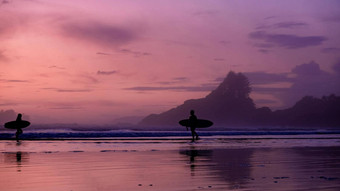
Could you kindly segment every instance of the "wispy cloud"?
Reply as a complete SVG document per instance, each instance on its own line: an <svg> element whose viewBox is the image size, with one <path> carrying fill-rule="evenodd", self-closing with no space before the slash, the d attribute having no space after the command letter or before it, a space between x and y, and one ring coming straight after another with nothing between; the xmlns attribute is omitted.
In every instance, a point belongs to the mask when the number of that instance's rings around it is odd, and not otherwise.
<svg viewBox="0 0 340 191"><path fill-rule="evenodd" d="M168 81L164 81L158 82L158 84L165 85L175 84L179 84L187 82L189 79L186 77L175 77L177 78L172 78L172 79Z"/></svg>
<svg viewBox="0 0 340 191"><path fill-rule="evenodd" d="M326 42L327 38L323 36L300 36L288 34L274 34L268 33L264 31L257 31L249 34L249 38L255 40L259 40L270 45L281 47L289 49L293 49L304 48L312 46L316 46L321 45L325 40Z"/></svg>
<svg viewBox="0 0 340 191"><path fill-rule="evenodd" d="M220 45L225 46L231 43L231 41L222 40L218 42Z"/></svg>
<svg viewBox="0 0 340 191"><path fill-rule="evenodd" d="M124 27L116 26L105 24L98 22L90 22L86 23L69 23L62 26L63 31L65 35L70 37L98 44L112 47L116 47L121 45L126 44L136 39L137 39L137 31Z"/></svg>
<svg viewBox="0 0 340 191"><path fill-rule="evenodd" d="M95 54L99 55L108 56L113 54L102 52L98 52Z"/></svg>
<svg viewBox="0 0 340 191"><path fill-rule="evenodd" d="M214 61L219 61L217 62L225 61L225 59L223 58L214 58Z"/></svg>
<svg viewBox="0 0 340 191"><path fill-rule="evenodd" d="M47 68L54 69L52 68L57 69L63 70L67 68L59 66L53 65L51 66L50 66Z"/></svg>
<svg viewBox="0 0 340 191"><path fill-rule="evenodd" d="M50 88L40 88L43 90L49 90L57 92L66 93L78 93L91 92L94 90L90 89L64 89L56 88L52 88L48 87Z"/></svg>
<svg viewBox="0 0 340 191"><path fill-rule="evenodd" d="M189 79L186 77L177 77L172 79L176 81L182 81L180 82L186 81Z"/></svg>
<svg viewBox="0 0 340 191"><path fill-rule="evenodd" d="M90 92L93 90L90 89L58 89L55 91L59 92L74 93Z"/></svg>
<svg viewBox="0 0 340 191"><path fill-rule="evenodd" d="M48 109L61 110L78 110L83 109L83 107L77 106L54 106L56 107L51 107Z"/></svg>
<svg viewBox="0 0 340 191"><path fill-rule="evenodd" d="M308 24L304 22L286 21L288 22L280 22L272 24L261 25L256 28L256 29L260 30L265 29L294 29L308 26Z"/></svg>
<svg viewBox="0 0 340 191"><path fill-rule="evenodd" d="M119 49L118 52L125 54L129 54L134 56L135 57L148 56L152 54L147 52L136 51L129 49Z"/></svg>
<svg viewBox="0 0 340 191"><path fill-rule="evenodd" d="M30 83L30 81L29 80L25 80L11 79L0 79L0 82L13 83Z"/></svg>
<svg viewBox="0 0 340 191"><path fill-rule="evenodd" d="M97 75L112 75L117 73L117 71L113 70L111 71L97 71Z"/></svg>
<svg viewBox="0 0 340 191"><path fill-rule="evenodd" d="M125 90L142 91L176 91L195 92L205 92L212 91L217 86L207 85L203 85L199 86L138 86L129 88L125 88Z"/></svg>

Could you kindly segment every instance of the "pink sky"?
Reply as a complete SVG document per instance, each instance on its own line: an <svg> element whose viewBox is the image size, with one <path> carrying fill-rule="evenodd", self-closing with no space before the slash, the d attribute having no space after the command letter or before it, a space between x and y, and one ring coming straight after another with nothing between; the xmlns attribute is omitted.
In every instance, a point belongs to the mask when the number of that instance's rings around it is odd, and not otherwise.
<svg viewBox="0 0 340 191"><path fill-rule="evenodd" d="M321 96L340 92L340 2L335 0L241 1L236 0L226 1L171 0L167 1L112 1L78 0L68 1L46 0L1 0L0 8L0 110L12 109L30 116L32 123L84 123L107 124L118 118L126 116L145 116L151 113L159 113L181 104L188 99L203 97L216 87L223 77L231 70L245 73L251 81L254 90L252 96L258 106L267 105L274 109L288 107L304 95Z"/></svg>

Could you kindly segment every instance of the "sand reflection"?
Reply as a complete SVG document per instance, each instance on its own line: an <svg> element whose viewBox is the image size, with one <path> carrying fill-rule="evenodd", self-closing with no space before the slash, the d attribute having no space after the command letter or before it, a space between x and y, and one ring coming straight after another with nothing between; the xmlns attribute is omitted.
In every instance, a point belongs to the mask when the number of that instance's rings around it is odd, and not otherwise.
<svg viewBox="0 0 340 191"><path fill-rule="evenodd" d="M196 175L195 171L200 171L201 169L204 171L209 172L207 176L208 178L219 179L224 181L230 186L228 187L232 189L245 187L245 185L249 182L251 174L251 158L253 154L253 149L216 149L206 150L198 149L194 147L190 147L189 149L184 150L180 150L180 154L188 156L188 164L190 164L191 173L192 177Z"/></svg>
<svg viewBox="0 0 340 191"><path fill-rule="evenodd" d="M17 151L19 152L14 152L4 153L4 162L13 166L13 165L16 166L18 172L22 172L21 171L22 166L28 162L29 160L29 154L25 152Z"/></svg>

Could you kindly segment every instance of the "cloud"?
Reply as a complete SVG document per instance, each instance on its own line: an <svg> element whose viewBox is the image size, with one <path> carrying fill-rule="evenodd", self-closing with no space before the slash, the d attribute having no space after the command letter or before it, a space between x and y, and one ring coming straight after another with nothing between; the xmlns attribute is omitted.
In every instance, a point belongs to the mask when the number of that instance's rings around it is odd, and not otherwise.
<svg viewBox="0 0 340 191"><path fill-rule="evenodd" d="M101 52L100 52L95 53L99 55L108 56L112 54Z"/></svg>
<svg viewBox="0 0 340 191"><path fill-rule="evenodd" d="M178 81L186 81L189 79L186 77L175 77L177 78L173 78L173 80Z"/></svg>
<svg viewBox="0 0 340 191"><path fill-rule="evenodd" d="M67 89L51 88L40 88L43 90L50 90L63 93L80 93L87 92L91 92L94 90L90 89Z"/></svg>
<svg viewBox="0 0 340 191"><path fill-rule="evenodd" d="M0 79L0 82L13 83L29 83L31 82L27 80L23 80L11 79L12 80L4 79Z"/></svg>
<svg viewBox="0 0 340 191"><path fill-rule="evenodd" d="M63 67L57 66L55 65L53 65L51 66L47 67L51 69L53 69L51 68L63 70L67 68Z"/></svg>
<svg viewBox="0 0 340 191"><path fill-rule="evenodd" d="M90 92L93 90L89 89L56 89L57 92L73 93L79 93L86 92Z"/></svg>
<svg viewBox="0 0 340 191"><path fill-rule="evenodd" d="M309 63L299 65L292 69L292 73L296 75L294 82L290 89L282 95L282 99L288 104L292 104L306 95L320 97L325 95L334 94L340 94L340 88L339 84L340 80L340 73L335 73L335 74L324 71L320 69L319 65L313 61Z"/></svg>
<svg viewBox="0 0 340 191"><path fill-rule="evenodd" d="M311 61L311 62L299 65L292 69L292 73L297 74L299 76L305 76L310 75L314 76L327 75L327 72L321 70L319 64L313 61Z"/></svg>
<svg viewBox="0 0 340 191"><path fill-rule="evenodd" d="M273 25L273 27L278 28L288 28L293 29L291 28L301 27L308 26L308 24L303 22L279 22L281 23L277 23Z"/></svg>
<svg viewBox="0 0 340 191"><path fill-rule="evenodd" d="M165 85L176 84L183 83L188 81L189 79L186 77L175 77L177 78L172 78L172 79L168 81L163 81L157 83L159 84Z"/></svg>
<svg viewBox="0 0 340 191"><path fill-rule="evenodd" d="M340 94L340 62L339 62L332 66L335 73L330 73L322 70L319 64L313 61L298 65L292 69L290 73L281 73L277 74L262 72L249 72L244 74L249 78L254 93L266 94L271 95L278 99L282 101L284 107L292 106L295 102L299 100L305 96L314 96L319 97L331 94ZM256 99L256 103L258 103Z"/></svg>
<svg viewBox="0 0 340 191"><path fill-rule="evenodd" d="M337 73L329 73L325 71L321 70L319 64L313 61L299 65L292 69L290 73L281 73L277 74L262 72L249 72L244 74L249 78L252 85L253 93L269 94L281 100L285 106L290 106L303 97L307 95L320 97L326 95L333 94L331 93L339 94L340 92L339 81L340 83L340 62L335 64L332 69Z"/></svg>
<svg viewBox="0 0 340 191"><path fill-rule="evenodd" d="M293 21L289 21L287 22L280 22L272 24L266 25L262 25L257 27L256 29L260 30L265 29L293 29L297 28L304 27L308 26L308 24L304 22L297 22Z"/></svg>
<svg viewBox="0 0 340 191"><path fill-rule="evenodd" d="M142 91L176 91L195 92L207 92L211 91L216 88L216 85L212 85L204 84L206 85L196 86L166 86L168 87L162 86L138 86L129 88L125 88L125 90Z"/></svg>
<svg viewBox="0 0 340 191"><path fill-rule="evenodd" d="M112 75L117 73L118 72L114 70L112 71L97 71L97 75Z"/></svg>
<svg viewBox="0 0 340 191"><path fill-rule="evenodd" d="M288 88L284 88L276 87L278 88L272 87L252 87L252 90L257 93L273 94L277 95L278 94L286 92L286 91L290 89Z"/></svg>
<svg viewBox="0 0 340 191"><path fill-rule="evenodd" d="M217 62L224 61L226 60L222 58L214 58L214 61L219 61Z"/></svg>
<svg viewBox="0 0 340 191"><path fill-rule="evenodd" d="M0 2L0 7L6 4L9 4L11 2L7 0L3 0L1 1Z"/></svg>
<svg viewBox="0 0 340 191"><path fill-rule="evenodd" d="M130 54L134 56L135 57L147 56L151 55L151 53L145 52L135 51L128 49L119 49L118 52L126 54Z"/></svg>
<svg viewBox="0 0 340 191"><path fill-rule="evenodd" d="M325 37L321 36L301 36L286 34L271 34L264 31L257 31L255 32L249 33L249 38L254 40L258 40L262 41L267 44L274 46L283 47L289 49L293 49L304 48L312 46L316 46L320 45L326 40L327 40Z"/></svg>
<svg viewBox="0 0 340 191"><path fill-rule="evenodd" d="M66 36L79 39L84 40L89 42L112 47L116 47L121 45L126 44L136 39L137 39L137 31L130 29L122 27L105 24L97 22L91 22L87 23L73 23L65 24L61 27L63 31Z"/></svg>
<svg viewBox="0 0 340 191"><path fill-rule="evenodd" d="M60 110L75 110L84 109L82 107L76 106L58 106L54 107L50 107L49 109Z"/></svg>
<svg viewBox="0 0 340 191"><path fill-rule="evenodd" d="M269 84L281 82L291 82L294 81L290 78L288 78L288 74L286 73L279 73L279 74L263 72L246 72L248 73L244 73L248 78L251 84Z"/></svg>
<svg viewBox="0 0 340 191"><path fill-rule="evenodd" d="M332 47L327 47L329 48L324 48L320 51L323 53L340 53L340 48Z"/></svg>
<svg viewBox="0 0 340 191"><path fill-rule="evenodd" d="M258 51L263 53L266 54L270 52L270 50L264 49L259 49Z"/></svg>

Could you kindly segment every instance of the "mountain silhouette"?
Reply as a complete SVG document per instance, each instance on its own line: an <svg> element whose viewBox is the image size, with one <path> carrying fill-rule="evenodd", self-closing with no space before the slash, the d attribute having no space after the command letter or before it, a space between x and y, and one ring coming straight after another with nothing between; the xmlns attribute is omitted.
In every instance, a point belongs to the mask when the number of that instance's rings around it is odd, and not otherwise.
<svg viewBox="0 0 340 191"><path fill-rule="evenodd" d="M215 126L297 126L340 127L340 97L335 95L325 96L320 99L310 96L305 96L292 107L287 109L274 111L267 107L256 108L254 102L249 96L251 89L249 81L247 77L241 73L237 73L230 71L219 86L204 98L187 100L181 105L159 114L152 114L144 118L139 124L142 126L171 126L178 125L179 120L189 117L190 110L194 110L199 118L208 119L214 122Z"/></svg>
<svg viewBox="0 0 340 191"><path fill-rule="evenodd" d="M252 115L256 110L254 102L249 96L251 90L248 79L246 76L241 73L237 73L230 71L222 83L214 90L204 98L187 100L181 105L160 114L152 114L143 119L139 124L145 126L173 125L177 125L179 120L188 117L190 110L195 110L199 118L204 118L213 121L216 125L220 124L227 125L246 125L250 122Z"/></svg>

